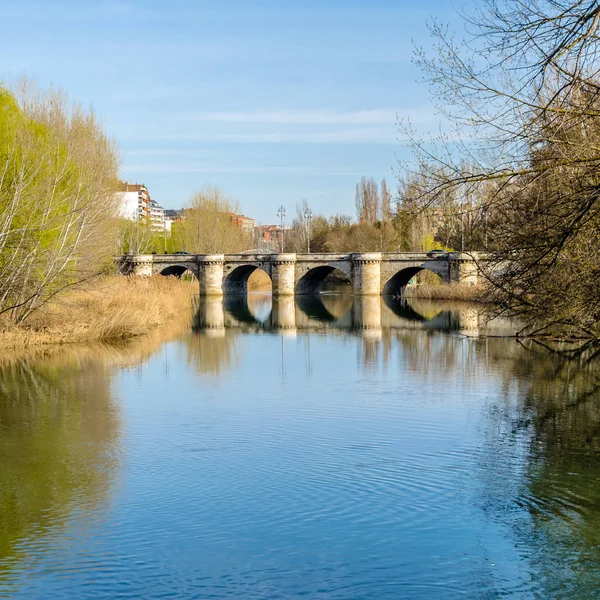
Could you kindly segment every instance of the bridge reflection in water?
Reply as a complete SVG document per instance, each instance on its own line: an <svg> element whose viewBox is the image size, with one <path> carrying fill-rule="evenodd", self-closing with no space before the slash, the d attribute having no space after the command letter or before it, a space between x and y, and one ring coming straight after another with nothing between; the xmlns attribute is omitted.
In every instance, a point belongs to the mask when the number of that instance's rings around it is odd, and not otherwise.
<svg viewBox="0 0 600 600"><path fill-rule="evenodd" d="M373 338L381 337L383 331L389 329L420 329L443 332L454 332L467 335L478 335L484 329L489 332L490 326L482 308L471 304L371 296L353 296L349 294L338 293L275 297L268 294L246 294L221 297L200 297L193 325L194 330L215 337L224 336L226 329L263 332L277 332L283 335L295 335L299 332L313 330L344 330ZM495 329L501 328L501 334L510 334L505 323L495 322Z"/></svg>

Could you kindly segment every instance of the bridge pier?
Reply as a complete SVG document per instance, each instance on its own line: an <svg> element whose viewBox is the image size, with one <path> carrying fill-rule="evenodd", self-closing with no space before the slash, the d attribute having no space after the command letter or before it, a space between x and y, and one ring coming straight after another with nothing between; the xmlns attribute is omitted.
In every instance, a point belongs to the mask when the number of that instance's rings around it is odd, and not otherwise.
<svg viewBox="0 0 600 600"><path fill-rule="evenodd" d="M356 295L379 295L381 287L381 261L382 257L381 253L356 253L352 255L352 279L353 293Z"/></svg>
<svg viewBox="0 0 600 600"><path fill-rule="evenodd" d="M450 261L449 268L449 282L466 284L471 285L477 285L478 281L479 268L475 259L469 255L460 253L457 257Z"/></svg>
<svg viewBox="0 0 600 600"><path fill-rule="evenodd" d="M271 268L272 292L273 296L279 296L294 295L295 291L295 276L296 254L291 253L287 254L282 254L274 255L271 260Z"/></svg>
<svg viewBox="0 0 600 600"><path fill-rule="evenodd" d="M223 290L224 255L206 255L198 257L199 267L198 277L200 282L200 294L204 296L223 296Z"/></svg>

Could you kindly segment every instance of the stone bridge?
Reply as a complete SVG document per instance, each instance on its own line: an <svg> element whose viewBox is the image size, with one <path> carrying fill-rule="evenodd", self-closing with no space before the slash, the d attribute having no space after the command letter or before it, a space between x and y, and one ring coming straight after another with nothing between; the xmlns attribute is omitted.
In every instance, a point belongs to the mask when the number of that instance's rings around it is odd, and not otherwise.
<svg viewBox="0 0 600 600"><path fill-rule="evenodd" d="M249 276L257 269L263 270L271 279L273 296L312 294L318 292L327 277L337 270L349 278L354 295L390 295L399 293L419 271L428 270L438 274L444 282L476 284L479 276L479 264L486 259L482 254L432 251L427 252L326 254L245 254L193 255L189 254L151 255L126 255L116 259L120 273L144 276L159 275L181 276L188 271L194 274L200 282L200 294L208 296L241 293L246 293Z"/></svg>

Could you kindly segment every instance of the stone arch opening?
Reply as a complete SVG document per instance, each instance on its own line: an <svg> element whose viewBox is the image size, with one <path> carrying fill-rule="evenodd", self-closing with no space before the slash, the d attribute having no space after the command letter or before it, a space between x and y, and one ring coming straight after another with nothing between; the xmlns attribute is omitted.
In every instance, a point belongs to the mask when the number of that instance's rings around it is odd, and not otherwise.
<svg viewBox="0 0 600 600"><path fill-rule="evenodd" d="M426 267L419 266L408 267L399 271L387 281L383 289L383 295L401 296L404 295L406 287L413 284L418 285L424 283L431 283L440 284L444 283L442 278L436 273Z"/></svg>
<svg viewBox="0 0 600 600"><path fill-rule="evenodd" d="M318 294L323 292L332 291L330 292L349 290L351 289L351 280L349 276L338 268L328 265L323 265L311 269L300 278L296 286L296 294Z"/></svg>
<svg viewBox="0 0 600 600"><path fill-rule="evenodd" d="M189 267L182 265L172 265L163 269L160 273L161 276L171 276L179 278L192 278L197 280L197 273Z"/></svg>
<svg viewBox="0 0 600 600"><path fill-rule="evenodd" d="M223 285L223 289L226 294L246 294L250 291L270 292L272 288L272 281L268 274L261 268L255 265L250 264L238 266L225 277Z"/></svg>

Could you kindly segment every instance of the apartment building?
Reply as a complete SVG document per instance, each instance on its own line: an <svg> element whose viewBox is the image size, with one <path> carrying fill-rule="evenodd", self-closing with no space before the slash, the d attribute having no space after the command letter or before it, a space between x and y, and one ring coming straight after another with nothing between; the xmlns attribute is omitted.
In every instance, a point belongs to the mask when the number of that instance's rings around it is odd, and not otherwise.
<svg viewBox="0 0 600 600"><path fill-rule="evenodd" d="M165 230L170 231L171 221L167 222L165 215L166 212L164 208L155 201L151 199L148 209L148 225L151 230L157 231L161 231Z"/></svg>
<svg viewBox="0 0 600 600"><path fill-rule="evenodd" d="M252 235L256 226L256 221L252 218L237 214L231 214L232 224L246 233Z"/></svg>
<svg viewBox="0 0 600 600"><path fill-rule="evenodd" d="M120 210L120 216L129 220L142 222L155 231L161 231L165 230L170 231L172 221L166 218L166 212L164 208L154 200L151 199L148 189L142 184L136 184L125 182L121 182L120 191L118 192L121 197Z"/></svg>
<svg viewBox="0 0 600 600"><path fill-rule="evenodd" d="M145 185L122 182L118 193L121 197L120 212L120 216L127 219L137 221L135 220L147 221L149 214L150 195Z"/></svg>
<svg viewBox="0 0 600 600"><path fill-rule="evenodd" d="M280 227L277 225L260 225L255 227L254 232L255 244L258 250L269 252L277 252L280 248Z"/></svg>

